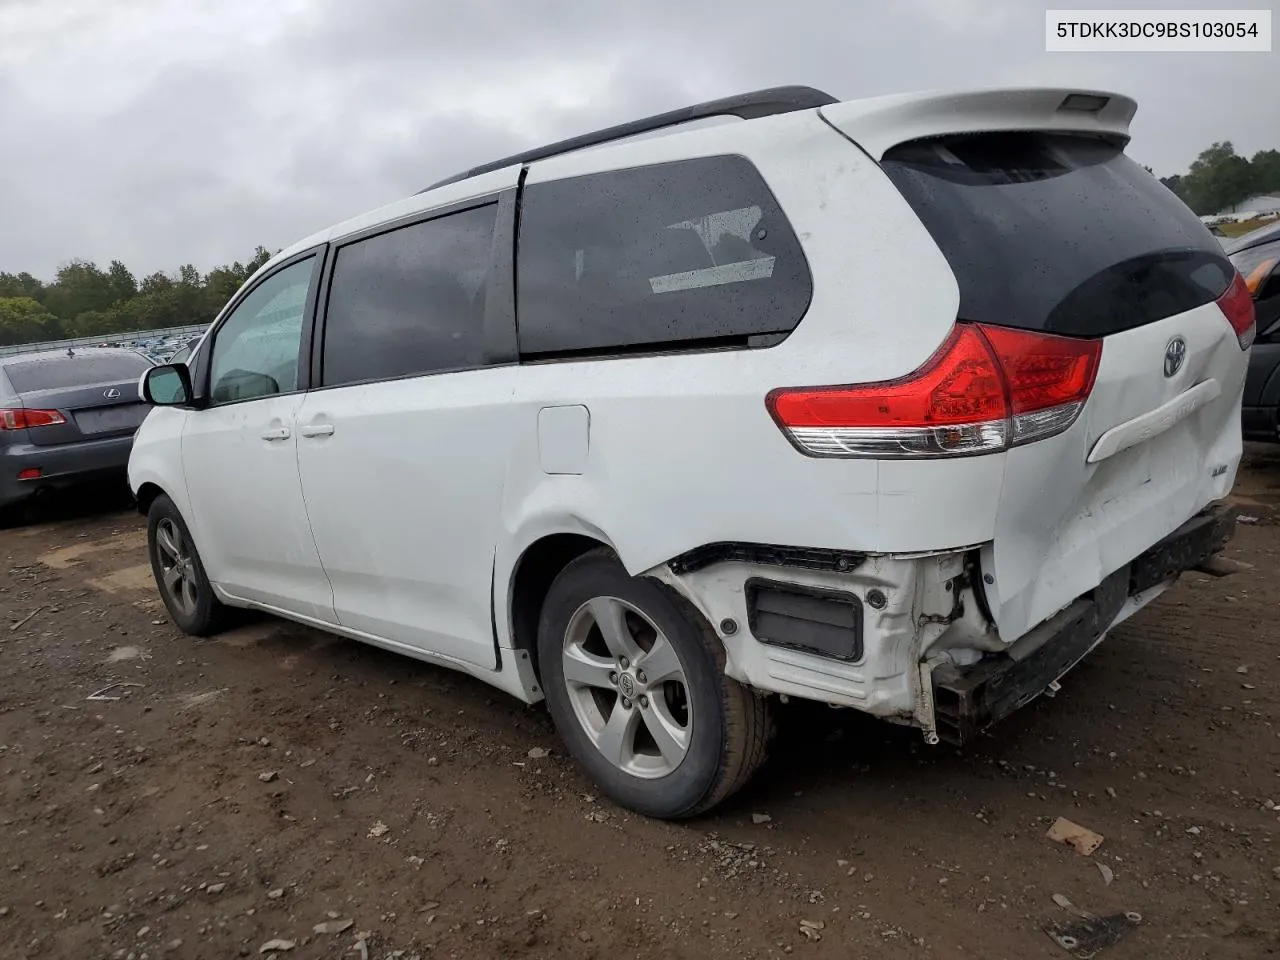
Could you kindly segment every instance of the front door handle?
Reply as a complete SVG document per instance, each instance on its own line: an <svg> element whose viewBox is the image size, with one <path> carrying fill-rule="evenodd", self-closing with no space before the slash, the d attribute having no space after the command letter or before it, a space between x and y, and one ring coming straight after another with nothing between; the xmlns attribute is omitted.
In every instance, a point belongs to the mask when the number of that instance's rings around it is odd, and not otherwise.
<svg viewBox="0 0 1280 960"><path fill-rule="evenodd" d="M290 437L290 429L286 426L279 426L265 429L260 435L262 439L270 441L282 440Z"/></svg>
<svg viewBox="0 0 1280 960"><path fill-rule="evenodd" d="M335 431L334 424L313 424L300 427L300 432L301 436L306 438L325 437L333 435Z"/></svg>

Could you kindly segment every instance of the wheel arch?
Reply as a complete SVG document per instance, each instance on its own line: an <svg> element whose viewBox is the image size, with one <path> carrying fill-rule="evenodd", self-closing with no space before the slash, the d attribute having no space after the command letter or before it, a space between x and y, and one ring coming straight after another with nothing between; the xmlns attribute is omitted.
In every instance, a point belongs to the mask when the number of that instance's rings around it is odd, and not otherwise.
<svg viewBox="0 0 1280 960"><path fill-rule="evenodd" d="M537 634L539 618L548 592L555 579L568 564L589 551L602 548L614 551L613 546L598 531L580 530L545 533L524 548L514 566L509 579L507 599L508 626L512 648L527 652L540 679L537 649Z"/></svg>
<svg viewBox="0 0 1280 960"><path fill-rule="evenodd" d="M145 516L149 513L150 507L158 497L167 493L159 484L151 481L145 481L139 487L135 494L135 499L139 513Z"/></svg>

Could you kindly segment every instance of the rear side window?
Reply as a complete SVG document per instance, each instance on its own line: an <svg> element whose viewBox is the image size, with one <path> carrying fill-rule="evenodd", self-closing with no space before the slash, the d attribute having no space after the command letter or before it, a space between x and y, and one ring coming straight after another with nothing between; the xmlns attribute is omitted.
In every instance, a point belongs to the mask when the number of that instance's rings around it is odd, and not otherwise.
<svg viewBox="0 0 1280 960"><path fill-rule="evenodd" d="M404 227L343 246L337 252L325 321L322 382L328 386L483 366L485 359L484 327L485 297L491 264L497 204L491 204Z"/></svg>
<svg viewBox="0 0 1280 960"><path fill-rule="evenodd" d="M72 356L45 358L10 363L3 366L14 390L19 394L52 389L61 389L119 381L137 380L151 364L141 356L121 353L94 354L90 349Z"/></svg>
<svg viewBox="0 0 1280 960"><path fill-rule="evenodd" d="M1113 144L1088 137L1039 133L995 133L912 142L891 149L881 164L939 245L960 283L960 319L1066 335L1104 337L1215 301L1234 275L1219 243L1182 202Z"/></svg>
<svg viewBox="0 0 1280 960"><path fill-rule="evenodd" d="M790 333L806 313L813 288L801 246L771 192L751 163L742 157L725 156L687 160L529 185L523 192L517 264L517 309L520 353L531 357L677 348L749 345L751 337Z"/></svg>

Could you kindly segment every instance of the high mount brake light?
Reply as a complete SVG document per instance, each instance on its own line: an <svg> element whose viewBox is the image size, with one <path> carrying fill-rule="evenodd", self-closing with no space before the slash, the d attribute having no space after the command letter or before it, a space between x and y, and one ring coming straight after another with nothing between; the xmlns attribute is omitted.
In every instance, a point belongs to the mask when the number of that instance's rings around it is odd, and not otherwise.
<svg viewBox="0 0 1280 960"><path fill-rule="evenodd" d="M1073 424L1094 386L1103 342L959 322L941 348L917 371L899 380L851 386L776 389L768 395L766 405L778 425L802 452L816 457L928 458L988 453L1062 433Z"/></svg>
<svg viewBox="0 0 1280 960"><path fill-rule="evenodd" d="M0 430L16 430L42 426L62 424L66 422L64 417L56 410L49 410L18 408L0 408Z"/></svg>
<svg viewBox="0 0 1280 960"><path fill-rule="evenodd" d="M1253 344L1256 335L1254 302L1249 288L1244 278L1237 272L1225 292L1217 300L1218 305L1236 334L1241 350L1247 350Z"/></svg>

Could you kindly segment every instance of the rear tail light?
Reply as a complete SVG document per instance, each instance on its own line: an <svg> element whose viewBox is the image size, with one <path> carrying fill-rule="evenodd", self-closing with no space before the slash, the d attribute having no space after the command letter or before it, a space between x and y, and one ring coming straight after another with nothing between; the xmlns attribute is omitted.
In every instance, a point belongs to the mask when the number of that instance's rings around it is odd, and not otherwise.
<svg viewBox="0 0 1280 960"><path fill-rule="evenodd" d="M992 452L1062 433L1076 420L1095 382L1103 342L1069 338L961 322L934 356L913 374L898 380L864 385L773 390L765 401L774 420L801 451L811 456L894 458L961 456Z"/></svg>
<svg viewBox="0 0 1280 960"><path fill-rule="evenodd" d="M1253 343L1256 335L1255 320L1255 310L1252 296L1244 278L1237 271L1231 283L1219 298L1217 303L1236 334L1241 350L1247 350Z"/></svg>
<svg viewBox="0 0 1280 960"><path fill-rule="evenodd" d="M65 419L57 410L49 410L18 408L0 408L0 430L16 430L42 426L65 424Z"/></svg>

